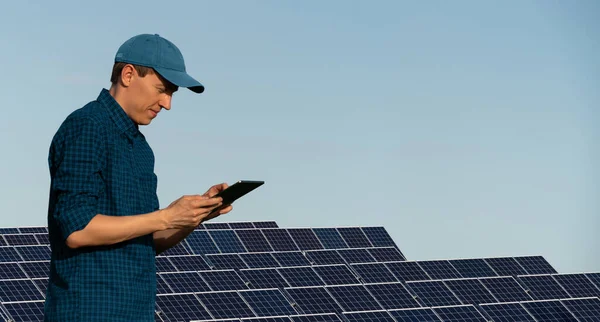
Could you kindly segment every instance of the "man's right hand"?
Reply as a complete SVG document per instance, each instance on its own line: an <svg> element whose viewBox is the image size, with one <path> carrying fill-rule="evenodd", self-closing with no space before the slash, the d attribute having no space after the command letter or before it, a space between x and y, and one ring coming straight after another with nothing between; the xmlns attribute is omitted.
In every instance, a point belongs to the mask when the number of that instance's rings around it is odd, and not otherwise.
<svg viewBox="0 0 600 322"><path fill-rule="evenodd" d="M208 196L198 195L188 195L180 198L171 203L169 206L161 211L161 215L167 229L194 228L204 221L215 208L221 206L222 202L222 198L218 197L209 198Z"/></svg>

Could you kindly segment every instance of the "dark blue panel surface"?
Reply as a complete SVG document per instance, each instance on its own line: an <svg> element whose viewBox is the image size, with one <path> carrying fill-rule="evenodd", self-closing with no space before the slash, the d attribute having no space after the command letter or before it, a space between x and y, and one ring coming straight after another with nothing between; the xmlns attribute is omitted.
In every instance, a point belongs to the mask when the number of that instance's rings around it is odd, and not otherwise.
<svg viewBox="0 0 600 322"><path fill-rule="evenodd" d="M281 266L307 266L311 265L310 263L302 253L298 251L293 252L275 252L271 254L277 261Z"/></svg>
<svg viewBox="0 0 600 322"><path fill-rule="evenodd" d="M249 268L241 258L236 254L209 254L205 256L209 263L212 263L215 269L242 269Z"/></svg>
<svg viewBox="0 0 600 322"><path fill-rule="evenodd" d="M14 247L8 246L4 246L6 247L0 247L0 262L13 262L22 261L21 257L18 254L15 250Z"/></svg>
<svg viewBox="0 0 600 322"><path fill-rule="evenodd" d="M206 292L211 290L209 287L200 276L197 272L177 272L175 273L160 273L160 275L170 287L173 291L173 293Z"/></svg>
<svg viewBox="0 0 600 322"><path fill-rule="evenodd" d="M16 228L0 228L0 235L7 234L18 234L20 233L18 229Z"/></svg>
<svg viewBox="0 0 600 322"><path fill-rule="evenodd" d="M600 321L600 300L597 298L585 298L583 299L573 299L561 300L562 304L581 322L595 322Z"/></svg>
<svg viewBox="0 0 600 322"><path fill-rule="evenodd" d="M270 289L268 290L260 290L240 291L239 293L257 315L262 317L273 316L293 315L298 314L278 289Z"/></svg>
<svg viewBox="0 0 600 322"><path fill-rule="evenodd" d="M159 256L155 258L156 271L159 272L172 272L177 271L177 270L170 261L168 257L165 257Z"/></svg>
<svg viewBox="0 0 600 322"><path fill-rule="evenodd" d="M44 301L36 301L34 302L23 302L7 303L3 304L13 321L44 321Z"/></svg>
<svg viewBox="0 0 600 322"><path fill-rule="evenodd" d="M260 268L279 267L280 265L270 253L242 253L238 255L244 261L249 268Z"/></svg>
<svg viewBox="0 0 600 322"><path fill-rule="evenodd" d="M279 273L283 276L292 287L309 286L318 286L325 285L324 281L323 281L311 267L285 267L277 269Z"/></svg>
<svg viewBox="0 0 600 322"><path fill-rule="evenodd" d="M48 278L38 278L36 279L32 279L32 280L34 283L42 293L45 296L47 290L48 282Z"/></svg>
<svg viewBox="0 0 600 322"><path fill-rule="evenodd" d="M285 229L262 229L261 231L269 243L275 251L295 251L299 250L298 246L296 245L291 237Z"/></svg>
<svg viewBox="0 0 600 322"><path fill-rule="evenodd" d="M500 276L511 276L515 277L519 275L526 275L527 273L523 267L512 257L501 257L499 258L485 258L486 263Z"/></svg>
<svg viewBox="0 0 600 322"><path fill-rule="evenodd" d="M350 248L361 248L374 247L369 241L361 229L357 227L342 227L337 229L338 231L346 243Z"/></svg>
<svg viewBox="0 0 600 322"><path fill-rule="evenodd" d="M419 266L417 262L389 262L385 263L386 267L394 274L399 281L413 281L430 280L430 278L423 269Z"/></svg>
<svg viewBox="0 0 600 322"><path fill-rule="evenodd" d="M0 302L7 302L28 301L43 300L44 298L43 294L36 288L35 284L31 280L27 279L21 279L17 280L0 280Z"/></svg>
<svg viewBox="0 0 600 322"><path fill-rule="evenodd" d="M22 257L24 261L39 261L50 260L51 255L51 251L48 245L39 245L37 246L15 246L14 248L17 253Z"/></svg>
<svg viewBox="0 0 600 322"><path fill-rule="evenodd" d="M297 303L299 309L306 314L329 313L338 313L342 311L341 308L323 287L305 287L301 288L286 288L285 291L295 303Z"/></svg>
<svg viewBox="0 0 600 322"><path fill-rule="evenodd" d="M380 284L366 284L365 287L381 305L385 309L399 309L420 307L419 304L401 283L382 283Z"/></svg>
<svg viewBox="0 0 600 322"><path fill-rule="evenodd" d="M485 313L495 322L512 322L516 321L523 322L536 322L534 318L518 303L501 303L499 304L484 304L480 306Z"/></svg>
<svg viewBox="0 0 600 322"><path fill-rule="evenodd" d="M239 275L233 270L216 270L214 271L203 271L199 272L200 275L211 288L214 291L221 291L236 290L249 289Z"/></svg>
<svg viewBox="0 0 600 322"><path fill-rule="evenodd" d="M193 254L193 252L188 245L185 239L182 242L178 243L160 254L163 256L184 255L188 255Z"/></svg>
<svg viewBox="0 0 600 322"><path fill-rule="evenodd" d="M309 250L322 249L324 248L316 236L312 229L306 228L295 228L291 229L286 229L292 238L301 250Z"/></svg>
<svg viewBox="0 0 600 322"><path fill-rule="evenodd" d="M279 273L276 269L270 268L268 269L252 269L240 270L240 274L244 280L250 282L250 288L255 289L281 288L290 286L285 280Z"/></svg>
<svg viewBox="0 0 600 322"><path fill-rule="evenodd" d="M458 305L462 304L458 298L444 285L442 281L426 281L422 282L407 282L406 285L412 292L418 296L418 300L426 306L430 307L435 306Z"/></svg>
<svg viewBox="0 0 600 322"><path fill-rule="evenodd" d="M443 260L437 260L433 261L419 261L418 263L425 272L433 279L445 279L460 278L462 277L458 271L451 265L449 261Z"/></svg>
<svg viewBox="0 0 600 322"><path fill-rule="evenodd" d="M198 293L196 294L200 300L205 306L208 311L217 319L251 317L256 316L243 300L237 292L216 292L214 293Z"/></svg>
<svg viewBox="0 0 600 322"><path fill-rule="evenodd" d="M551 275L537 275L535 276L519 276L518 279L519 283L529 290L529 294L536 300L559 299L566 298L570 298L569 294L553 279Z"/></svg>
<svg viewBox="0 0 600 322"><path fill-rule="evenodd" d="M458 271L463 278L489 277L497 276L496 272L482 259L459 259L457 260L449 260L450 264Z"/></svg>
<svg viewBox="0 0 600 322"><path fill-rule="evenodd" d="M48 231L47 227L43 227L40 226L36 227L18 227L19 232L22 234L29 234L44 233L48 233Z"/></svg>
<svg viewBox="0 0 600 322"><path fill-rule="evenodd" d="M406 260L402 254L400 253L398 249L391 247L380 247L376 248L371 248L367 249L370 254L379 262L387 262L404 261Z"/></svg>
<svg viewBox="0 0 600 322"><path fill-rule="evenodd" d="M413 309L393 310L389 311L392 316L399 322L442 322L433 311L429 308L420 308L418 309Z"/></svg>
<svg viewBox="0 0 600 322"><path fill-rule="evenodd" d="M210 268L204 259L201 255L184 255L182 256L170 256L169 258L172 263L178 271L195 271L206 270L210 269Z"/></svg>
<svg viewBox="0 0 600 322"><path fill-rule="evenodd" d="M516 261L526 270L529 275L536 274L553 274L558 273L546 260L543 256L525 256L523 257L515 257Z"/></svg>
<svg viewBox="0 0 600 322"><path fill-rule="evenodd" d="M308 251L305 253L307 258L315 265L322 265L343 264L347 263L344 260L337 251L333 250L316 250L312 251Z"/></svg>
<svg viewBox="0 0 600 322"><path fill-rule="evenodd" d="M27 276L24 270L22 270L18 263L0 263L0 280L5 279L15 279L26 278Z"/></svg>
<svg viewBox="0 0 600 322"><path fill-rule="evenodd" d="M268 252L273 251L273 249L259 229L245 229L241 230L235 230L236 233L248 252Z"/></svg>
<svg viewBox="0 0 600 322"><path fill-rule="evenodd" d="M576 321L575 317L570 313L566 307L562 305L560 301L556 300L550 301L539 301L525 302L521 303L533 317L539 321L549 322L554 321L559 322L572 321Z"/></svg>
<svg viewBox="0 0 600 322"><path fill-rule="evenodd" d="M349 247L335 228L314 228L313 230L317 237L321 242L325 249L343 249Z"/></svg>
<svg viewBox="0 0 600 322"><path fill-rule="evenodd" d="M292 316L289 318L291 318L293 322L340 322L341 320L336 314L330 313L332 314L322 314L304 315Z"/></svg>
<svg viewBox="0 0 600 322"><path fill-rule="evenodd" d="M234 320L236 321L255 322L291 322L290 318L286 317L262 317L260 318L243 318L240 320ZM219 322L226 322L229 320L219 320Z"/></svg>
<svg viewBox="0 0 600 322"><path fill-rule="evenodd" d="M20 262L19 264L22 269L26 273L29 278L41 278L49 276L50 266L50 261L38 261L34 262Z"/></svg>
<svg viewBox="0 0 600 322"><path fill-rule="evenodd" d="M337 251L348 264L355 263L362 263L377 262L369 253L366 249L342 249Z"/></svg>
<svg viewBox="0 0 600 322"><path fill-rule="evenodd" d="M450 321L473 322L486 322L486 319L479 313L475 307L471 305L465 306L443 307L433 309L441 318L444 321Z"/></svg>
<svg viewBox="0 0 600 322"><path fill-rule="evenodd" d="M360 312L342 313L349 322L395 322L395 320L391 317L387 311L370 311L368 312Z"/></svg>
<svg viewBox="0 0 600 322"><path fill-rule="evenodd" d="M317 265L312 267L315 271L327 285L337 285L352 284L356 284L360 283L357 278L346 265Z"/></svg>
<svg viewBox="0 0 600 322"><path fill-rule="evenodd" d="M4 239L6 240L7 245L11 246L26 245L39 245L39 243L33 234L17 234L13 235L4 235Z"/></svg>
<svg viewBox="0 0 600 322"><path fill-rule="evenodd" d="M160 311L160 316L166 321L180 321L203 320L209 320L213 318L210 315L193 294L169 294L165 295L156 295L156 304Z"/></svg>
<svg viewBox="0 0 600 322"><path fill-rule="evenodd" d="M38 240L39 244L45 245L49 245L50 244L49 240L48 233L44 233L40 234L35 234L35 238Z"/></svg>
<svg viewBox="0 0 600 322"><path fill-rule="evenodd" d="M156 284L157 294L171 294L176 293L170 288L168 284L161 276L161 274L157 273L156 276Z"/></svg>
<svg viewBox="0 0 600 322"><path fill-rule="evenodd" d="M211 230L213 231L208 231L215 243L222 253L241 253L246 251L241 242L236 235L233 230Z"/></svg>
<svg viewBox="0 0 600 322"><path fill-rule="evenodd" d="M272 221L262 221L260 222L253 222L255 228L279 228L279 227L276 222Z"/></svg>
<svg viewBox="0 0 600 322"><path fill-rule="evenodd" d="M327 286L326 289L346 312L379 310L383 309L374 298L367 290L364 285L348 285L346 286Z"/></svg>
<svg viewBox="0 0 600 322"><path fill-rule="evenodd" d="M393 240L384 227L361 227L362 230L368 239L374 247L398 247Z"/></svg>
<svg viewBox="0 0 600 322"><path fill-rule="evenodd" d="M208 231L198 230L194 230L186 239L186 240L193 253L198 255L219 253L219 250L210 236L209 237Z"/></svg>
<svg viewBox="0 0 600 322"><path fill-rule="evenodd" d="M583 274L558 274L552 276L567 292L571 297L596 297L600 296L600 290Z"/></svg>
<svg viewBox="0 0 600 322"><path fill-rule="evenodd" d="M494 297L485 287L478 279L459 279L457 280L446 280L442 282L447 285L449 289L453 291L456 296L460 299L463 304L471 304L492 303L499 302Z"/></svg>
<svg viewBox="0 0 600 322"><path fill-rule="evenodd" d="M520 285L513 277L501 277L497 278L481 278L480 281L490 292L499 302L507 302L528 301L532 299Z"/></svg>
<svg viewBox="0 0 600 322"><path fill-rule="evenodd" d="M230 222L229 225L230 228L235 230L236 229L250 229L255 228L254 223L252 222Z"/></svg>
<svg viewBox="0 0 600 322"><path fill-rule="evenodd" d="M227 230L231 229L231 228L228 223L208 222L206 222L201 225L207 230Z"/></svg>
<svg viewBox="0 0 600 322"><path fill-rule="evenodd" d="M363 283L377 283L396 282L398 281L392 273L383 263L367 263L363 264L351 264L352 269L357 273Z"/></svg>

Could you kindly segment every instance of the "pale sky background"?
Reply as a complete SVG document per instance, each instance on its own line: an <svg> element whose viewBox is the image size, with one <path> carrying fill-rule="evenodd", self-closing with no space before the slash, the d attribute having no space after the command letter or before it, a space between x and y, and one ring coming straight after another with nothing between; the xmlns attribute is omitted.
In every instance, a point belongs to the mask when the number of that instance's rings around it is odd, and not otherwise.
<svg viewBox="0 0 600 322"><path fill-rule="evenodd" d="M0 91L5 112L0 119L0 227L46 225L49 179L46 154L53 135L68 114L93 99L108 85L115 51L127 38L140 33L157 33L174 42L182 50L189 71L207 87L201 96L182 88L174 97L172 111L165 111L149 126L142 129L155 151L160 200L163 207L183 194L203 193L211 184L242 179L265 180L267 184L237 202L234 211L217 221L275 221L282 227L384 226L409 259L426 259L542 255L561 272L600 271L599 171L600 1L280 1L39 1L7 1L0 11L1 70Z"/></svg>

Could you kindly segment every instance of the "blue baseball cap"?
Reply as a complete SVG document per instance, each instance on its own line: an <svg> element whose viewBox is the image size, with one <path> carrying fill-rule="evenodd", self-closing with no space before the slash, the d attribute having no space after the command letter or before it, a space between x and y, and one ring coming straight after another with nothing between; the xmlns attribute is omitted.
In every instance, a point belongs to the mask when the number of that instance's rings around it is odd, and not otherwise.
<svg viewBox="0 0 600 322"><path fill-rule="evenodd" d="M115 55L115 62L121 62L153 68L160 75L170 82L180 87L185 87L196 93L203 93L204 87L202 84L187 73L183 56L179 49L171 42L157 34L140 34L129 39L122 44Z"/></svg>

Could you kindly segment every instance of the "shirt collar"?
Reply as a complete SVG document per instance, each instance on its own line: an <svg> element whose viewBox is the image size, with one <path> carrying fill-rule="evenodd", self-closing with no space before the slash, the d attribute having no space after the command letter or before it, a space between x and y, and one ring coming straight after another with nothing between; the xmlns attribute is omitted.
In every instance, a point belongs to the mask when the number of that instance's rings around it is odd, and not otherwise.
<svg viewBox="0 0 600 322"><path fill-rule="evenodd" d="M138 133L138 125L134 123L119 104L109 92L107 89L102 89L102 90L98 97L97 101L107 108L110 117L120 131L126 134L134 136Z"/></svg>

